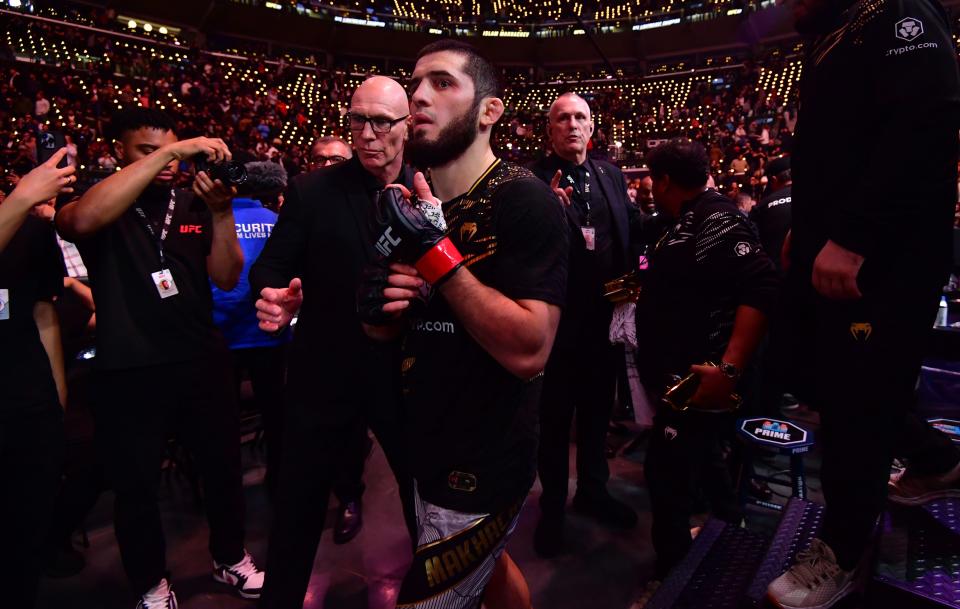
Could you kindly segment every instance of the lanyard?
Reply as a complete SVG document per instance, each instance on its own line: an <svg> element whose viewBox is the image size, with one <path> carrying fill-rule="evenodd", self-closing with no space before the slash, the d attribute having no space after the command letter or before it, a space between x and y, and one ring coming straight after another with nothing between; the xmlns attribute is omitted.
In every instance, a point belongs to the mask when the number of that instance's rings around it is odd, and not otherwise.
<svg viewBox="0 0 960 609"><path fill-rule="evenodd" d="M590 174L589 170L585 170L584 189L581 193L581 191L572 175L568 174L567 173L566 178L576 194L578 199L584 203L586 209L585 222L585 226L590 226L591 222L591 206L590 201L591 195L590 178Z"/></svg>
<svg viewBox="0 0 960 609"><path fill-rule="evenodd" d="M157 235L152 223L150 222L142 208L138 205L134 208L141 220L143 225L150 236L155 242L157 246L159 254L161 270L166 268L163 244L168 234L171 223L174 215L176 203L175 191L171 189L170 194L170 198L164 222L159 237Z"/></svg>

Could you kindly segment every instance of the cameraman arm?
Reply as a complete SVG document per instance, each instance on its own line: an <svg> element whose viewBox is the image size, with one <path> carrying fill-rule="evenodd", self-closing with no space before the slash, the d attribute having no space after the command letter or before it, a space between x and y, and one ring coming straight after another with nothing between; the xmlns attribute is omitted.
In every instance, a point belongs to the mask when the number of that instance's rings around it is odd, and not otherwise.
<svg viewBox="0 0 960 609"><path fill-rule="evenodd" d="M117 220L134 202L163 169L173 163L203 152L212 160L218 161L231 158L230 152L221 140L201 137L169 144L159 148L146 147L148 154L90 188L83 196L63 207L56 216L57 231L65 238L73 241L93 234Z"/></svg>

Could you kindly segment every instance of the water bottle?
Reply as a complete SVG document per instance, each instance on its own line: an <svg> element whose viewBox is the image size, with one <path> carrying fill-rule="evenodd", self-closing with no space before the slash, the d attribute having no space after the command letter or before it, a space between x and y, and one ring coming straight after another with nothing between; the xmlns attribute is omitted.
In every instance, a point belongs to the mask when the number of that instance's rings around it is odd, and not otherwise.
<svg viewBox="0 0 960 609"><path fill-rule="evenodd" d="M946 296L941 296L941 297L934 327L943 327L948 326L948 305Z"/></svg>

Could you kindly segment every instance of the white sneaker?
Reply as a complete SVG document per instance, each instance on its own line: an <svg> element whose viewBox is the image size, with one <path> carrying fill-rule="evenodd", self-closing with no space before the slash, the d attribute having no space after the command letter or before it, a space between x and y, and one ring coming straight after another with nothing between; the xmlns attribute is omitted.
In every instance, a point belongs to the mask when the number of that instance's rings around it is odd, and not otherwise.
<svg viewBox="0 0 960 609"><path fill-rule="evenodd" d="M164 578L161 582L152 588L143 595L137 605L135 609L177 609L178 605L176 597L169 584L168 580Z"/></svg>
<svg viewBox="0 0 960 609"><path fill-rule="evenodd" d="M251 555L244 549L244 558L239 562L232 565L214 562L213 578L217 581L232 586L241 597L248 599L259 599L264 580L264 572L257 567Z"/></svg>
<svg viewBox="0 0 960 609"><path fill-rule="evenodd" d="M808 549L798 553L796 562L790 569L769 584L767 592L768 599L776 606L782 609L828 609L852 591L855 571L845 571L839 567L833 552L822 540L814 538Z"/></svg>

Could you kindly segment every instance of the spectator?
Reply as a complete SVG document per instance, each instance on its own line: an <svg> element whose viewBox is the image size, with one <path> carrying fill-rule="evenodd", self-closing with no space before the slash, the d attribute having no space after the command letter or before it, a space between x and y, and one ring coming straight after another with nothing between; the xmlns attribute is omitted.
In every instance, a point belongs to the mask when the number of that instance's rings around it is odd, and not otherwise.
<svg viewBox="0 0 960 609"><path fill-rule="evenodd" d="M45 118L50 110L51 104L42 91L39 91L36 96L36 100L34 108L34 115L39 119Z"/></svg>

